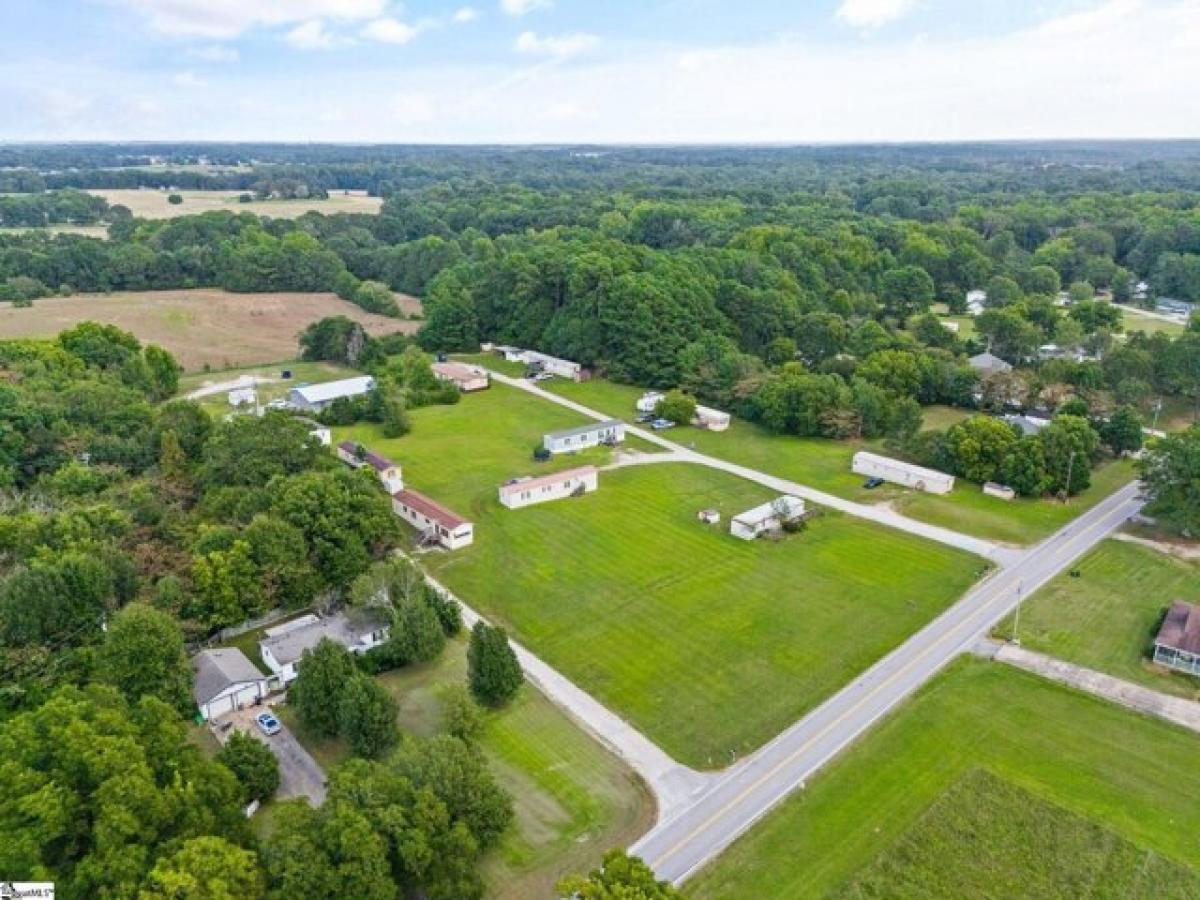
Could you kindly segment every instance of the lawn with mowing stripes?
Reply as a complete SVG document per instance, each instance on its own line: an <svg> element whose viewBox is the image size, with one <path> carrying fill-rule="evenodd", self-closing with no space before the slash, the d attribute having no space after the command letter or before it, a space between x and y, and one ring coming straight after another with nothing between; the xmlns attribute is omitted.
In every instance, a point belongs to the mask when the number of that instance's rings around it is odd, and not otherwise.
<svg viewBox="0 0 1200 900"><path fill-rule="evenodd" d="M553 896L553 884L566 873L591 869L608 848L629 844L652 824L655 805L645 785L620 761L561 712L533 686L526 683L508 707L485 713L486 725L479 742L493 773L513 798L516 821L484 859L483 869L489 897L506 900ZM434 662L385 673L378 678L400 704L399 725L404 732L429 737L443 730L440 691L445 685L466 682L466 636L449 642L443 654ZM345 743L339 740L314 740L299 728L285 706L282 717L326 768L347 758Z"/></svg>
<svg viewBox="0 0 1200 900"><path fill-rule="evenodd" d="M933 804L973 769L980 768L1075 816L1083 817L1140 849L1193 869L1200 866L1200 777L1200 736L1000 664L962 658L754 827L686 886L693 900L758 897L825 897L846 887L916 825ZM946 856L927 864L953 867L953 858ZM987 831L973 835L982 844L995 838Z"/></svg>
<svg viewBox="0 0 1200 900"><path fill-rule="evenodd" d="M947 495L926 494L889 485L871 491L863 488L863 478L850 472L853 454L862 449L889 455L882 441L838 441L777 434L746 420L735 419L726 432L712 432L685 426L664 433L670 439L710 455L747 466L861 503L887 503L906 516L986 539L1015 544L1032 544L1047 536L1135 477L1132 461L1105 462L1092 473L1092 486L1066 505L1054 500L1019 498L1009 501L984 495L980 486L958 478L955 489ZM543 384L548 390L608 413L629 418L640 389L596 379L579 384L554 379ZM965 411L936 406L924 410L926 428L945 428L969 414Z"/></svg>
<svg viewBox="0 0 1200 900"><path fill-rule="evenodd" d="M1110 539L1100 544L1077 563L1078 577L1062 574L1026 600L1021 609L1019 638L1025 647L1167 693L1200 700L1200 679L1153 665L1150 660L1153 640L1166 609L1175 601L1200 602L1200 561L1181 559L1141 545ZM995 634L1006 638L1012 635L1013 621L1011 617L997 627Z"/></svg>
<svg viewBox="0 0 1200 900"><path fill-rule="evenodd" d="M826 512L813 520L806 531L778 541L743 542L727 534L729 517L775 496L762 487L718 471L680 462L603 471L596 494L513 511L502 508L492 495L475 503L476 544L457 553L427 557L427 564L466 601L510 628L530 649L631 722L680 761L702 768L719 767L759 746L934 617L967 589L985 566L979 558L850 517ZM708 527L696 520L697 511L711 506L722 513L722 524Z"/></svg>

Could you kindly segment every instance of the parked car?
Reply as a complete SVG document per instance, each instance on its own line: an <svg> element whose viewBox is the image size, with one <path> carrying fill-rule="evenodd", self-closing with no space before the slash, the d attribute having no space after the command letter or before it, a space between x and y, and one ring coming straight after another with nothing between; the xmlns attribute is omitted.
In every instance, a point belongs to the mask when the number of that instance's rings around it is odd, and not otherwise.
<svg viewBox="0 0 1200 900"><path fill-rule="evenodd" d="M651 421L651 428L655 430L664 430L675 427L675 423L669 419L659 418Z"/></svg>
<svg viewBox="0 0 1200 900"><path fill-rule="evenodd" d="M871 477L864 483L863 487L867 489L874 489L880 487L885 483L884 479L877 477Z"/></svg>
<svg viewBox="0 0 1200 900"><path fill-rule="evenodd" d="M256 716L255 721L258 726L263 733L268 736L272 736L278 733L282 730L282 726L278 719L270 712L263 712Z"/></svg>
<svg viewBox="0 0 1200 900"><path fill-rule="evenodd" d="M655 418L653 414L646 413L644 414L640 414L635 417L635 422L639 424L644 424L652 422Z"/></svg>

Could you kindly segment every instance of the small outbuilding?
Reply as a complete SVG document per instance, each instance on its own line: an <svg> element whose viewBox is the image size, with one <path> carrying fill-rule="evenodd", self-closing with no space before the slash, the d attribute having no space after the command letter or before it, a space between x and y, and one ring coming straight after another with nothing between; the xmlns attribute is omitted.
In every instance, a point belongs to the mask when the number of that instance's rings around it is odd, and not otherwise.
<svg viewBox="0 0 1200 900"><path fill-rule="evenodd" d="M337 399L358 397L366 394L375 387L375 380L369 376L359 376L346 379L292 388L288 395L288 404L294 408L314 412L323 410Z"/></svg>
<svg viewBox="0 0 1200 900"><path fill-rule="evenodd" d="M910 488L930 493L939 494L949 493L953 489L955 477L945 473L865 451L860 451L854 454L852 462L852 472L872 478L878 478Z"/></svg>
<svg viewBox="0 0 1200 900"><path fill-rule="evenodd" d="M454 550L470 545L473 541L473 524L430 498L412 489L404 489L392 494L393 512L420 532L423 541L428 544L437 544L449 550Z"/></svg>
<svg viewBox="0 0 1200 900"><path fill-rule="evenodd" d="M543 476L518 479L501 486L499 490L499 502L510 510L546 502L582 495L598 490L598 471L595 466L584 466Z"/></svg>
<svg viewBox="0 0 1200 900"><path fill-rule="evenodd" d="M617 444L625 439L625 425L621 420L612 419L601 422L595 422L574 428L545 434L543 440L543 447L552 454L556 454L579 451L603 444Z"/></svg>
<svg viewBox="0 0 1200 900"><path fill-rule="evenodd" d="M378 614L362 610L355 610L351 613L341 612L325 617L307 615L267 630L259 645L261 655L264 662L285 686L297 677L299 665L305 652L313 649L325 638L344 647L352 653L361 654L387 640L390 628Z"/></svg>
<svg viewBox="0 0 1200 900"><path fill-rule="evenodd" d="M691 425L711 431L719 432L727 429L732 421L729 413L697 404Z"/></svg>
<svg viewBox="0 0 1200 900"><path fill-rule="evenodd" d="M982 492L986 495L998 498L1004 500L1013 500L1016 494L1013 488L996 482L989 481L984 483L982 487Z"/></svg>
<svg viewBox="0 0 1200 900"><path fill-rule="evenodd" d="M698 520L706 524L719 524L721 517L719 510L712 508L698 510L697 517Z"/></svg>
<svg viewBox="0 0 1200 900"><path fill-rule="evenodd" d="M201 651L190 660L193 673L193 696L202 719L208 721L255 703L269 693L268 678L237 648L217 648Z"/></svg>
<svg viewBox="0 0 1200 900"><path fill-rule="evenodd" d="M803 517L805 510L804 500L791 495L782 495L773 500L734 516L730 521L730 534L744 540L753 540L761 535L781 531L785 524Z"/></svg>
<svg viewBox="0 0 1200 900"><path fill-rule="evenodd" d="M1160 665L1195 676L1200 676L1200 607L1178 600L1171 605L1155 638L1153 660Z"/></svg>
<svg viewBox="0 0 1200 900"><path fill-rule="evenodd" d="M244 387L231 390L227 393L227 400L230 406L236 408L244 406L255 406L258 400L256 388L252 387Z"/></svg>
<svg viewBox="0 0 1200 900"><path fill-rule="evenodd" d="M433 362L431 366L432 372L438 380L454 383L463 393L486 389L489 385L489 379L486 371L479 367L453 362Z"/></svg>
<svg viewBox="0 0 1200 900"><path fill-rule="evenodd" d="M965 299L967 311L969 315L976 316L982 313L986 309L987 293L983 290L975 289L967 291Z"/></svg>
<svg viewBox="0 0 1200 900"><path fill-rule="evenodd" d="M339 459L354 468L368 466L376 472L377 476L390 494L403 489L403 484L401 467L385 457L372 452L362 445L348 440L339 443L336 453Z"/></svg>

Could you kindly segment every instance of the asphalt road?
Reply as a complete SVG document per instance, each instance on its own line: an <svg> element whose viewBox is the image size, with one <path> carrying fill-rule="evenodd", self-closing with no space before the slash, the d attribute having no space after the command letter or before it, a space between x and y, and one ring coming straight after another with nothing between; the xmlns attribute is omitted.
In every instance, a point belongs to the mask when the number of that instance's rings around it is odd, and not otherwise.
<svg viewBox="0 0 1200 900"><path fill-rule="evenodd" d="M966 650L1016 606L1019 597L1030 595L1141 509L1136 483L1124 487L1050 537L989 576L952 607L824 703L759 750L732 767L688 807L662 821L629 849L648 862L660 878L679 884L703 866L872 725L929 680L962 651Z"/></svg>

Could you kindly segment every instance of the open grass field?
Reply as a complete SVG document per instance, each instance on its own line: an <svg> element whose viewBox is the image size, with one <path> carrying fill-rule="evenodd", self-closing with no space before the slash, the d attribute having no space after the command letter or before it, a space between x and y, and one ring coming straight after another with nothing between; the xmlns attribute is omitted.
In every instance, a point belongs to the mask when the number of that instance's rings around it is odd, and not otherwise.
<svg viewBox="0 0 1200 900"><path fill-rule="evenodd" d="M583 731L528 683L508 707L486 714L486 728L479 742L496 777L514 798L516 822L483 864L490 896L507 900L552 896L554 882L568 872L589 870L607 849L628 844L650 826L654 813L653 801L644 785L626 766ZM441 657L428 664L385 673L379 679L400 704L399 726L406 732L427 737L442 732L442 715L438 691L447 684L466 682L465 638L450 642ZM347 757L341 741L314 741L297 732L325 767ZM287 710L289 726L295 720Z"/></svg>
<svg viewBox="0 0 1200 900"><path fill-rule="evenodd" d="M217 210L223 210L238 213L245 212L278 218L294 218L311 211L327 214L344 213L377 214L382 206L382 198L357 195L331 194L328 199L282 200L257 200L247 203L239 202L239 191L191 190L172 191L145 189L98 189L87 191L103 198L111 205L125 205L136 217L154 219L174 218ZM185 202L178 205L169 204L168 197L171 193L180 194Z"/></svg>
<svg viewBox="0 0 1200 900"><path fill-rule="evenodd" d="M31 231L45 232L49 234L69 234L106 239L108 226L104 224L78 225L60 224L62 225L38 226L24 226L0 227L0 235L20 233Z"/></svg>
<svg viewBox="0 0 1200 900"><path fill-rule="evenodd" d="M256 388L260 405L284 397L294 386L321 383L361 375L360 371L338 364L320 361L286 360L266 365L249 366L212 372L194 372L181 376L178 396L183 396L245 377L269 379L269 383L259 383ZM197 402L216 418L223 417L231 411L227 398L227 390L223 389L197 398ZM290 372L292 377L286 380L281 377L284 370Z"/></svg>
<svg viewBox="0 0 1200 900"><path fill-rule="evenodd" d="M114 293L38 299L33 307L23 309L0 303L0 339L24 337L50 337L85 320L114 324L135 334L141 341L160 345L171 351L189 372L208 367L219 370L295 357L299 353L298 336L308 324L328 316L343 315L360 322L369 334L376 336L398 332L413 333L420 323L370 314L330 293L288 293L238 294L212 289ZM409 299L406 303L410 309L417 302Z"/></svg>
<svg viewBox="0 0 1200 900"><path fill-rule="evenodd" d="M1071 816L1083 818L1138 850L1129 857L1142 866L1155 855L1190 868L1200 867L1200 767L1195 766L1200 736L999 664L963 658L770 814L686 886L693 900L757 897L824 897L848 890L856 878L871 878L873 865L893 865L905 846L914 852L902 860L952 885L950 893L883 890L869 897L944 898L1014 896L1001 888L976 894L956 884L958 862L976 854L998 868L997 875L1024 885L1036 871L1005 871L1058 860L1053 882L1061 885L1080 864L1058 848L1043 848L1040 862L990 846L998 842L1012 846L1022 825L1007 814L987 816L986 828L956 836L967 845L953 849L930 846L928 811L972 771L979 768ZM1070 835L1053 832L1054 841L1085 841L1091 860L1118 861L1110 839L1074 823ZM1154 863L1159 885L1177 887L1156 896L1195 897L1195 880ZM1020 890L1015 896L1143 896L1101 891L1042 894ZM945 802L963 814L952 792ZM877 861L890 847L891 862ZM1011 804L991 797L987 805Z"/></svg>
<svg viewBox="0 0 1200 900"><path fill-rule="evenodd" d="M1200 680L1151 664L1152 641L1167 607L1174 601L1200 602L1200 561L1183 560L1145 546L1109 539L1078 562L1079 578L1062 575L1024 601L1020 619L1020 640L1027 649L1035 650L1158 690L1192 699L1200 699ZM996 633L1006 638L1012 635L1012 617L997 626Z"/></svg>
<svg viewBox="0 0 1200 900"><path fill-rule="evenodd" d="M1129 307L1122 307L1122 320L1125 332L1143 331L1149 334L1161 332L1174 336L1182 333L1186 330L1186 326L1177 322L1169 321L1157 316L1149 315L1138 312Z"/></svg>
<svg viewBox="0 0 1200 900"><path fill-rule="evenodd" d="M475 545L452 554L429 557L427 565L465 600L507 627L533 651L629 720L677 759L699 768L719 768L764 743L953 602L985 567L978 558L839 514L826 513L813 520L806 531L778 541L743 542L727 534L729 517L775 496L766 489L721 472L687 464L670 463L602 472L597 493L511 512L489 495L475 503ZM708 526L696 521L696 511L710 506L722 512L722 525Z"/></svg>
<svg viewBox="0 0 1200 900"><path fill-rule="evenodd" d="M849 898L909 897L973 897L998 896L1036 898L1085 897L1183 897L1200 895L1200 873L1136 846L1085 817L1067 811L979 768L968 772L931 806L906 834L879 857L838 896Z"/></svg>
<svg viewBox="0 0 1200 900"><path fill-rule="evenodd" d="M775 434L753 423L735 418L728 431L717 433L691 428L676 428L667 433L671 439L711 455L748 466L861 503L887 503L906 516L987 539L1016 544L1031 544L1045 537L1135 477L1133 465L1128 461L1106 463L1093 472L1092 486L1069 503L1021 498L1006 501L984 495L979 486L960 479L949 495L924 494L889 485L871 491L863 488L863 479L851 472L851 458L860 448L887 454L880 441L840 441ZM608 413L629 418L641 389L597 379L579 384L556 379L542 383L549 390ZM963 410L934 406L925 409L925 428L945 428L970 414Z"/></svg>

